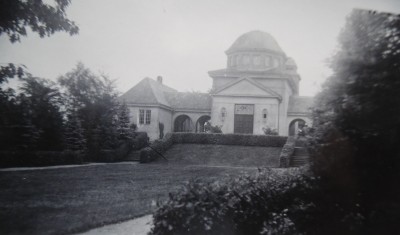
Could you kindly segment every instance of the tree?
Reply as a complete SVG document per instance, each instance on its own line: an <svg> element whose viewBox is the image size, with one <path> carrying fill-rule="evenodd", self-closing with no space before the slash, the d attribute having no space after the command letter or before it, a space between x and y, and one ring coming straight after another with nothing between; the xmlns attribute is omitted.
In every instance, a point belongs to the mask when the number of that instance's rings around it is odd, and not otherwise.
<svg viewBox="0 0 400 235"><path fill-rule="evenodd" d="M101 148L114 148L118 145L117 116L118 103L117 100L117 93L113 85L113 82L105 76L99 76L94 74L81 63L79 63L72 71L61 77L58 80L61 86L65 89L67 100L67 107L76 111L81 122L85 137L87 141L87 147L89 152L96 152Z"/></svg>
<svg viewBox="0 0 400 235"><path fill-rule="evenodd" d="M63 100L60 92L56 86L55 88L55 83L48 80L29 76L30 77L23 78L23 83L21 87L22 94L19 96L23 96L26 103L27 111L29 114L30 123L38 129L41 133L38 143L38 149L43 150L59 150L63 148L63 115L60 110L60 108L63 104Z"/></svg>
<svg viewBox="0 0 400 235"><path fill-rule="evenodd" d="M400 177L399 169L400 165L400 108L400 97L398 93L400 89L400 16L386 13L380 13L362 10L353 10L352 14L348 17L346 25L339 38L340 48L332 60L332 67L334 74L325 83L322 91L316 98L316 106L313 123L315 130L313 142L313 170L316 175L321 178L322 185L328 190L337 203L348 208L358 205L364 219L365 230L362 234L398 234L400 230L396 221L400 220L400 214L394 209L400 206L400 191L398 184Z"/></svg>
<svg viewBox="0 0 400 235"><path fill-rule="evenodd" d="M130 134L132 131L130 127L130 116L129 118L130 113L125 101L123 101L123 103L118 105L118 115L117 113L118 119L118 126L119 138L124 139L126 139L130 137L131 136Z"/></svg>
<svg viewBox="0 0 400 235"><path fill-rule="evenodd" d="M27 36L27 31L29 29L36 33L41 37L50 36L56 32L63 31L73 35L77 34L79 30L78 26L72 21L67 18L66 9L69 5L71 1L69 0L55 0L50 4L43 3L43 0L0 0L0 36L7 34L11 43L20 42L22 36ZM0 66L0 84L8 79L16 76L21 77L24 72L24 66L16 66L11 63L6 66Z"/></svg>
<svg viewBox="0 0 400 235"><path fill-rule="evenodd" d="M86 147L86 140L84 136L84 131L82 128L81 123L77 114L75 110L70 110L69 113L67 121L65 126L65 130L64 134L65 142L66 149L70 150L79 151L85 151Z"/></svg>

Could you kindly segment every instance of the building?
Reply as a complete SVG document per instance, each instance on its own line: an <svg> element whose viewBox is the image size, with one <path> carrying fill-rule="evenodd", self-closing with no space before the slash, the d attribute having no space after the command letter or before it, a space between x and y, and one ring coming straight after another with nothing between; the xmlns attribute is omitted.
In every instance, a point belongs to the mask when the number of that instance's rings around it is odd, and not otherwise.
<svg viewBox="0 0 400 235"><path fill-rule="evenodd" d="M287 57L273 37L269 33L258 31L251 31L240 36L226 52L227 58L227 66L223 69L209 71L209 75L213 80L212 93L201 93L179 92L174 89L164 85L161 76L156 80L145 78L119 98L125 101L130 109L132 122L138 125L138 131L146 131L152 140L159 138L160 128L160 122L164 127L164 133L173 132L204 132L204 122L210 121L212 125L220 126L223 133L235 133L264 134L263 128L269 127L278 131L279 135L295 135L298 129L306 123L310 123L310 108L313 101L312 97L298 96L300 77L297 72L297 66L293 59Z"/></svg>

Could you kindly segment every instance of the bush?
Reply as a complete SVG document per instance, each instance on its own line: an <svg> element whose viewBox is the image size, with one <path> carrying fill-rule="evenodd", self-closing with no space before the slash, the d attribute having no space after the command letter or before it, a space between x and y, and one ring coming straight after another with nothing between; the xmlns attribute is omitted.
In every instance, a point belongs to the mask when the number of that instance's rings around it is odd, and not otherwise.
<svg viewBox="0 0 400 235"><path fill-rule="evenodd" d="M140 163L145 163L153 161L159 157L159 154L162 154L167 150L173 145L173 140L172 135L173 134L169 133L165 135L163 139L159 140L155 140L151 145L150 143L150 147L147 147L141 150L140 155Z"/></svg>
<svg viewBox="0 0 400 235"><path fill-rule="evenodd" d="M280 175L269 170L262 170L255 176L246 175L220 183L203 183L199 181L193 181L188 183L180 193L170 194L169 199L153 214L154 224L150 234L156 235L163 234L268 234L300 234L304 218L301 212L313 207L311 204L307 204L305 199L312 187L313 182L312 178L299 174L295 171L287 175Z"/></svg>
<svg viewBox="0 0 400 235"><path fill-rule="evenodd" d="M0 151L0 157L1 155L0 163L0 167L27 167L50 166L54 165L75 164L79 164L83 163L83 153L79 151L73 151L67 150L65 151Z"/></svg>
<svg viewBox="0 0 400 235"><path fill-rule="evenodd" d="M269 136L259 135L237 134L220 134L198 133L172 133L173 141L175 143L184 144L186 143L203 144L232 145L251 146L274 147L282 147L285 143L288 137L282 136Z"/></svg>
<svg viewBox="0 0 400 235"><path fill-rule="evenodd" d="M283 168L289 167L290 161L290 159L294 152L295 148L296 141L295 137L291 136L292 137L288 137L287 141L283 147L280 156L280 167L285 167Z"/></svg>
<svg viewBox="0 0 400 235"><path fill-rule="evenodd" d="M265 135L278 135L278 130L274 128L273 128L266 126L268 127L263 127L262 129Z"/></svg>
<svg viewBox="0 0 400 235"><path fill-rule="evenodd" d="M134 133L133 142L133 150L139 150L147 146L148 144L148 136L146 132L136 132Z"/></svg>

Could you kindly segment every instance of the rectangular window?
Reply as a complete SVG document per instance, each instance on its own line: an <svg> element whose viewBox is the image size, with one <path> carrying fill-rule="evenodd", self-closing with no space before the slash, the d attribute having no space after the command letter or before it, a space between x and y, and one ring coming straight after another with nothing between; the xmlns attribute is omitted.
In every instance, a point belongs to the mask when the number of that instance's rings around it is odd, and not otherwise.
<svg viewBox="0 0 400 235"><path fill-rule="evenodd" d="M144 111L145 110L141 109L139 111L139 124L144 124Z"/></svg>
<svg viewBox="0 0 400 235"><path fill-rule="evenodd" d="M150 124L151 118L151 110L146 110L146 124Z"/></svg>

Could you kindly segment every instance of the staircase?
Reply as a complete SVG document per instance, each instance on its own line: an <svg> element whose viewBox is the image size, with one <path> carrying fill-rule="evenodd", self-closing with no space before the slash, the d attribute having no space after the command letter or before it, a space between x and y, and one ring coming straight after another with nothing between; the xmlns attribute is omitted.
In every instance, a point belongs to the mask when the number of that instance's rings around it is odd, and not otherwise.
<svg viewBox="0 0 400 235"><path fill-rule="evenodd" d="M292 167L297 167L305 165L309 163L310 161L310 159L308 151L306 145L306 139L302 138L304 137L298 137L300 138L296 140L295 147L293 155L290 159L290 163L289 166Z"/></svg>

